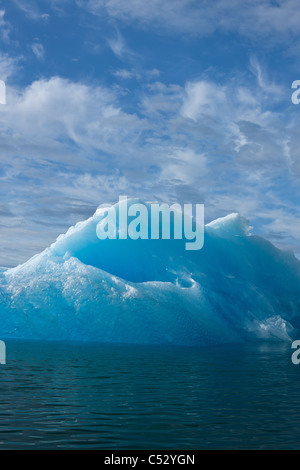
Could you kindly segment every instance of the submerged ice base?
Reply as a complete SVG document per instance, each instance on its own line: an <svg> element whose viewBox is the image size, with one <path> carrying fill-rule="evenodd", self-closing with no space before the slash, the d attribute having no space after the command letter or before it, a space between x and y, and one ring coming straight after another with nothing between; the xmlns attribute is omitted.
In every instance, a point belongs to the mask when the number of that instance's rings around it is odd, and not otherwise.
<svg viewBox="0 0 300 470"><path fill-rule="evenodd" d="M300 325L300 262L290 253L281 251L262 238L250 235L248 220L235 213L208 224L205 228L205 241L203 250L189 252L184 249L184 240L99 240L96 235L96 228L100 215L97 211L93 217L72 227L51 246L22 265L0 273L0 339L68 340L152 344L203 345L259 339L288 340L296 336Z"/></svg>

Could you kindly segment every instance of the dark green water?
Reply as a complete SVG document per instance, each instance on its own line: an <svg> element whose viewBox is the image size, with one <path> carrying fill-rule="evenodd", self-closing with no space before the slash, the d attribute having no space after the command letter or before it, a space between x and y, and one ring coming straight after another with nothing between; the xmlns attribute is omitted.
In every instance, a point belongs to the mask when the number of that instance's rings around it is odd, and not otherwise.
<svg viewBox="0 0 300 470"><path fill-rule="evenodd" d="M235 345L201 349L174 348L155 346L142 346L79 344L46 344L26 342L7 342L7 365L0 365L0 449L157 449L300 449L300 366L292 365L290 344L265 344Z"/></svg>

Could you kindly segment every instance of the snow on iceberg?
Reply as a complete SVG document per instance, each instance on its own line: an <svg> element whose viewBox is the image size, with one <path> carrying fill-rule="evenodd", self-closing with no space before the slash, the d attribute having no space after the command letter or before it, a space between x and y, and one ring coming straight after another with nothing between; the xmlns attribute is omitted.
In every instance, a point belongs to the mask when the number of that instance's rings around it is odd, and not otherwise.
<svg viewBox="0 0 300 470"><path fill-rule="evenodd" d="M281 251L264 239L250 235L249 222L238 214L231 214L205 226L205 238L204 249L197 251L185 251L183 240L99 240L96 235L96 227L102 214L97 210L93 217L72 227L47 249L24 264L0 273L0 339L76 340L87 341L152 344L204 345L259 339L287 340L296 336L300 325L300 262L290 253Z"/></svg>

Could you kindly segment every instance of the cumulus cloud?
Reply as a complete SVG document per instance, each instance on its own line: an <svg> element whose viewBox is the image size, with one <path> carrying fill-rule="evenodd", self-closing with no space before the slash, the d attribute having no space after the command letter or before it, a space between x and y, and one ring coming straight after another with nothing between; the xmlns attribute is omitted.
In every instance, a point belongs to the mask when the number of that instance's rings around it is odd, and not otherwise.
<svg viewBox="0 0 300 470"><path fill-rule="evenodd" d="M297 246L296 231L288 237L282 226L295 217L300 219L300 211L295 202L298 191L296 168L300 158L291 151L299 140L296 122L287 122L283 115L270 109L267 90L257 81L250 85L242 78L225 81L221 85L207 75L181 85L156 81L142 87L134 113L127 110L119 89L78 82L57 77L37 80L25 88L10 89L9 102L0 112L1 163L0 180L0 193L3 202L0 232L1 239L7 240L0 265L21 261L48 244L71 224L90 215L102 202L115 202L120 194L174 202L205 203L207 221L232 211L239 211L249 218L255 228L255 221L259 221L264 233L281 246ZM18 243L18 252L8 248L13 233ZM293 198L289 199L285 189L288 184L293 188Z"/></svg>
<svg viewBox="0 0 300 470"><path fill-rule="evenodd" d="M16 93L12 96L9 104L1 115L2 127L8 134L16 134L16 141L7 140L13 148L20 142L20 147L24 146L24 142L35 142L33 151L40 151L39 146L48 145L45 151L49 158L57 159L57 148L72 149L82 149L92 158L97 151L114 153L126 145L126 141L132 133L136 139L141 129L141 125L135 116L124 113L118 106L115 92L101 87L93 87L81 83L77 83L58 77L54 77L48 80L39 80L34 82L20 94ZM62 159L69 161L70 149Z"/></svg>

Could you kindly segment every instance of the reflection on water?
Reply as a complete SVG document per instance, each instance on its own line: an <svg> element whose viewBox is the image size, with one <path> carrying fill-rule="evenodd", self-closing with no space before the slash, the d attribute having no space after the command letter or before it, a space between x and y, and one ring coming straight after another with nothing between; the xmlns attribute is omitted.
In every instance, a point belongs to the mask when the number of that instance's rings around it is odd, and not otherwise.
<svg viewBox="0 0 300 470"><path fill-rule="evenodd" d="M300 400L299 396L300 366L292 365L290 344L263 344L235 345L201 349L176 348L156 346L144 346L13 342L7 342L7 365L0 365L0 449L24 449L28 448L45 449L148 449L258 449L285 448L300 449Z"/></svg>

